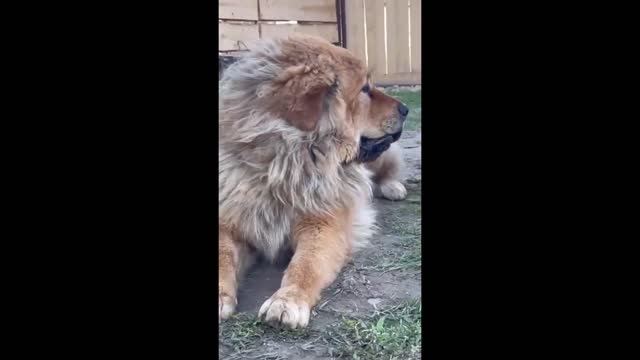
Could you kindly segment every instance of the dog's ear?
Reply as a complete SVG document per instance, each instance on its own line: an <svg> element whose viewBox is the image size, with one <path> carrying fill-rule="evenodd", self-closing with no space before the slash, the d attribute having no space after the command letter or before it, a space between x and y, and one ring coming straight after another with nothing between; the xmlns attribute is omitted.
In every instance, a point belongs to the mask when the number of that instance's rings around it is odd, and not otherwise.
<svg viewBox="0 0 640 360"><path fill-rule="evenodd" d="M287 121L293 126L304 131L311 131L315 129L323 113L325 100L328 94L330 89L335 83L335 74L318 64L313 65L301 65L289 67L274 80L273 84L274 88L270 95L275 106L275 110L278 115Z"/></svg>

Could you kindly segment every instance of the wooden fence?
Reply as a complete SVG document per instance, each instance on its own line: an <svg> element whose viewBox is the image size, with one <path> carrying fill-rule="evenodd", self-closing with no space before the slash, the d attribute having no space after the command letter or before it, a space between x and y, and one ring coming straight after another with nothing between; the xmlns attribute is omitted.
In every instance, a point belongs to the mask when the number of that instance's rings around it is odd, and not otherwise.
<svg viewBox="0 0 640 360"><path fill-rule="evenodd" d="M421 84L421 0L345 0L346 16L346 44L348 48L366 61L369 68L373 70L373 79L376 84L387 85L402 84L406 85Z"/></svg>
<svg viewBox="0 0 640 360"><path fill-rule="evenodd" d="M291 33L302 33L320 36L336 44L341 44L336 3L336 0L228 0L219 2L219 51L224 53L245 50L251 47L252 42L262 38L285 37Z"/></svg>
<svg viewBox="0 0 640 360"><path fill-rule="evenodd" d="M379 85L408 85L421 84L421 0L228 0L219 2L219 50L222 55L231 55L235 52L250 49L253 42L261 38L284 37L291 33L302 33L320 36L338 45L345 46L366 62L372 73L373 81Z"/></svg>

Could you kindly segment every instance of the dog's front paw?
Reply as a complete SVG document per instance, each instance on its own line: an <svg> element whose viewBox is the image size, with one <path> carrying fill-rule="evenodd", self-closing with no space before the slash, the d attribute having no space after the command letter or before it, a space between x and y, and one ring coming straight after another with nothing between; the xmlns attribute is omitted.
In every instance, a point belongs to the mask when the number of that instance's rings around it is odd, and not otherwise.
<svg viewBox="0 0 640 360"><path fill-rule="evenodd" d="M219 324L223 320L228 319L233 313L235 309L237 304L237 300L236 298L220 292L219 297Z"/></svg>
<svg viewBox="0 0 640 360"><path fill-rule="evenodd" d="M407 192L406 188L401 182L397 181L389 181L379 186L379 192L381 196L389 200L402 200L406 198Z"/></svg>
<svg viewBox="0 0 640 360"><path fill-rule="evenodd" d="M281 288L262 305L259 311L259 318L264 320L274 326L283 326L293 329L306 327L308 325L310 316L310 305L304 293L296 287L291 286Z"/></svg>

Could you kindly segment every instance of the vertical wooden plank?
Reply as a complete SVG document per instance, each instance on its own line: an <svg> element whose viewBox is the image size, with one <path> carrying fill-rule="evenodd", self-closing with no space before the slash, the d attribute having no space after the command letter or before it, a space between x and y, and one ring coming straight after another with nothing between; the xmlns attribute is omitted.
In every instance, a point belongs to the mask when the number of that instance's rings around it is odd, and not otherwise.
<svg viewBox="0 0 640 360"><path fill-rule="evenodd" d="M421 35L422 31L421 16L421 0L411 0L411 61L411 72L421 72Z"/></svg>
<svg viewBox="0 0 640 360"><path fill-rule="evenodd" d="M364 0L347 0L345 3L346 29L347 41L347 48L364 61L366 60L365 49L364 13Z"/></svg>
<svg viewBox="0 0 640 360"><path fill-rule="evenodd" d="M408 11L408 0L387 0L387 44L388 70L389 74L402 73L410 72L409 55L409 42Z"/></svg>
<svg viewBox="0 0 640 360"><path fill-rule="evenodd" d="M365 0L366 18L367 32L366 30L369 67L373 72L372 74L375 82L376 78L384 77L386 64L385 54L384 33L384 0Z"/></svg>

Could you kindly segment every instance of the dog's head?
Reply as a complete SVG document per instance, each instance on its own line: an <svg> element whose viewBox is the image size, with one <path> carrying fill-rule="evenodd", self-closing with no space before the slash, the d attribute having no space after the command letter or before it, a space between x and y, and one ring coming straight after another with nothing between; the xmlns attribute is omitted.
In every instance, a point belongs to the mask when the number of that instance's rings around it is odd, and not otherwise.
<svg viewBox="0 0 640 360"><path fill-rule="evenodd" d="M315 161L316 155L325 155L328 150L339 163L364 162L374 160L400 137L405 119L409 111L406 106L374 87L369 78L365 64L347 50L333 45L324 39L308 36L295 35L288 38L264 42L235 64L228 68L221 81L220 127L226 136L239 137L243 143L257 142L262 134L277 132L281 134L288 133L287 139L304 138L309 147L311 159ZM274 156L264 152L265 159ZM229 141L223 137L219 141ZM271 147L259 145L266 149Z"/></svg>
<svg viewBox="0 0 640 360"><path fill-rule="evenodd" d="M323 39L307 36L293 36L284 40L279 40L256 50L252 56L256 70L251 74L244 75L247 79L264 77L264 81L256 82L256 105L264 106L268 112L285 121L291 126L306 133L312 134L318 139L331 137L342 163L372 161L388 148L391 143L397 141L402 133L403 123L409 111L406 106L374 87L369 78L365 64L347 50L333 45ZM272 78L267 77L268 72L273 74Z"/></svg>

